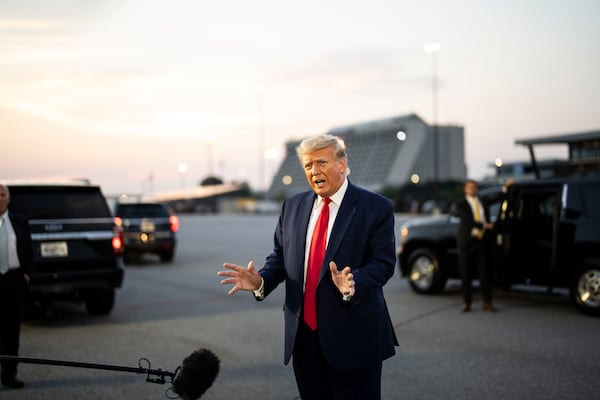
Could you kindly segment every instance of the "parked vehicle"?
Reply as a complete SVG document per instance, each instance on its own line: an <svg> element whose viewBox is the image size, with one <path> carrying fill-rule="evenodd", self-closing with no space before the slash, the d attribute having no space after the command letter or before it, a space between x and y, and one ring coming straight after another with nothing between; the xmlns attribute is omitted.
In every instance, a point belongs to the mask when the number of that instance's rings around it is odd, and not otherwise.
<svg viewBox="0 0 600 400"><path fill-rule="evenodd" d="M84 183L37 184L27 183L8 183L11 196L10 211L24 215L29 219L34 258L29 291L32 301L45 303L59 299L65 300L84 301L89 314L108 314L113 309L115 297L115 289L122 285L124 274L122 262L122 233L115 223L100 187Z"/></svg>
<svg viewBox="0 0 600 400"><path fill-rule="evenodd" d="M507 287L518 284L568 288L574 303L582 312L600 316L600 177L541 180L515 183L504 197L498 195L502 187L492 187L480 191L484 205L494 225L493 238L490 248L496 284ZM459 278L456 238L458 219L449 214L436 217L410 220L400 228L398 258L401 275L407 278L412 289L417 293L426 294L438 293L443 290L448 279Z"/></svg>
<svg viewBox="0 0 600 400"><path fill-rule="evenodd" d="M126 260L144 253L157 254L163 262L173 261L176 245L176 234L179 228L179 218L168 209L164 204L149 202L136 202L132 203L118 203L115 208L116 223L123 229L124 251L124 256Z"/></svg>

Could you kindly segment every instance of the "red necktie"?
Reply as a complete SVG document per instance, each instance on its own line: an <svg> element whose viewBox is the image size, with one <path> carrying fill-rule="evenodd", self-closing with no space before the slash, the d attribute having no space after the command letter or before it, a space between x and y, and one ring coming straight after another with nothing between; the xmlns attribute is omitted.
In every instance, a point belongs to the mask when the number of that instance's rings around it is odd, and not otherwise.
<svg viewBox="0 0 600 400"><path fill-rule="evenodd" d="M307 273L305 285L304 302L304 319L306 323L312 330L316 330L317 326L316 307L316 290L325 254L327 238L327 234L329 218L329 208L330 198L323 198L324 203L320 214L317 220L313 233L311 241L309 256L307 267Z"/></svg>

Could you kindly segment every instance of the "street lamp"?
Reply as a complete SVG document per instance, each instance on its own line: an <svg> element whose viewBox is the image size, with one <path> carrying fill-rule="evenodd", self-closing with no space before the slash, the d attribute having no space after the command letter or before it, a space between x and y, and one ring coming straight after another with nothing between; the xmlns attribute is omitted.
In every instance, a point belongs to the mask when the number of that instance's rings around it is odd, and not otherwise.
<svg viewBox="0 0 600 400"><path fill-rule="evenodd" d="M439 43L431 43L424 46L424 51L432 55L432 116L433 130L434 174L434 182L436 186L439 179L439 154L438 131L438 87L437 64L437 54L441 48Z"/></svg>
<svg viewBox="0 0 600 400"><path fill-rule="evenodd" d="M433 153L433 194L436 205L439 200L439 151L438 116L438 91L437 54L441 48L439 43L431 43L424 46L424 51L432 56L432 125Z"/></svg>
<svg viewBox="0 0 600 400"><path fill-rule="evenodd" d="M178 171L181 175L181 181L182 189L186 188L185 187L185 175L188 171L188 165L185 163L180 163L178 166Z"/></svg>

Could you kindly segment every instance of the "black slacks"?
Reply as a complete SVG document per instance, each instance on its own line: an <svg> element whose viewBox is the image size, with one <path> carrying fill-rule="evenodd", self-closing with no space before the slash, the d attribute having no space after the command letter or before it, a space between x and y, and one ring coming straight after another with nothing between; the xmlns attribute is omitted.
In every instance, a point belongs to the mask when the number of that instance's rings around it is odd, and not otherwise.
<svg viewBox="0 0 600 400"><path fill-rule="evenodd" d="M0 354L14 356L18 356L20 331L20 327L23 314L27 290L27 286L21 269L13 269L4 274L0 274ZM0 361L2 375L16 375L17 371L17 361Z"/></svg>
<svg viewBox="0 0 600 400"><path fill-rule="evenodd" d="M488 251L486 237L482 239L471 238L467 246L459 249L459 264L462 286L463 300L465 304L470 304L472 300L472 283L475 273L477 273L480 283L483 299L485 303L492 303L492 295L491 268L488 262Z"/></svg>
<svg viewBox="0 0 600 400"><path fill-rule="evenodd" d="M382 362L355 370L336 370L329 365L322 354L317 332L312 330L302 321L299 327L293 354L293 366L298 389L302 400L376 400L381 398L381 384ZM347 350L351 352L352 348Z"/></svg>

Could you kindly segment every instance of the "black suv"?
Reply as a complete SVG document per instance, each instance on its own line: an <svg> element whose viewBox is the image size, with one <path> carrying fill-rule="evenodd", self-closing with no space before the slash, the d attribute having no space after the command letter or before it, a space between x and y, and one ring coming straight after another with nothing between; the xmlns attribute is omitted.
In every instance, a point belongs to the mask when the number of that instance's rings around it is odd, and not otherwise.
<svg viewBox="0 0 600 400"><path fill-rule="evenodd" d="M116 204L115 210L116 222L122 227L125 253L124 254L126 260L143 253L149 253L158 254L161 260L165 262L173 260L176 246L176 233L179 227L179 219L164 204L151 202L123 203Z"/></svg>
<svg viewBox="0 0 600 400"><path fill-rule="evenodd" d="M569 289L573 302L584 313L600 316L600 177L518 182L513 185L505 196L499 196L502 187L491 187L480 191L483 202L494 225L491 259L494 267L495 283L506 287L517 284L538 285L550 288L560 287ZM408 278L410 285L415 292L425 294L441 292L448 278L459 278L456 238L458 219L450 214L429 218L417 218L404 224L400 230L398 258L401 275Z"/></svg>
<svg viewBox="0 0 600 400"><path fill-rule="evenodd" d="M120 230L116 225L107 203L99 187L87 184L8 184L11 198L9 210L21 214L29 219L33 251L33 269L31 273L30 290L31 300L43 303L56 299L83 300L89 314L108 314L113 309L115 297L115 289L122 285L124 274L122 262L122 238Z"/></svg>

